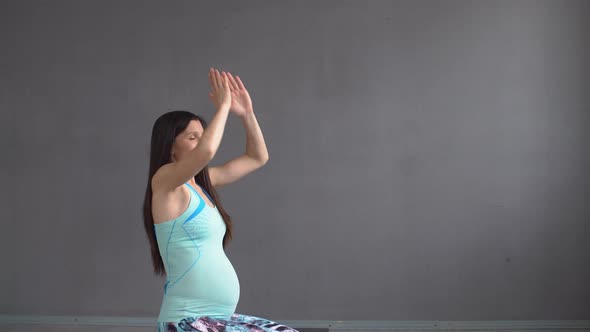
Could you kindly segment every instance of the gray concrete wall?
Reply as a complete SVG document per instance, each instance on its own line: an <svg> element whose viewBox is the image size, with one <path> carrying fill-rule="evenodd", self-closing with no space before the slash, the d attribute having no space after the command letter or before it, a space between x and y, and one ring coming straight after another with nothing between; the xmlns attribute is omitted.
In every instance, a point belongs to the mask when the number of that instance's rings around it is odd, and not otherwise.
<svg viewBox="0 0 590 332"><path fill-rule="evenodd" d="M0 141L2 145L0 257L2 261L0 312L7 315L63 315L156 317L161 302L163 279L153 276L140 212L147 179L149 139L154 120L167 110L186 109L211 119L214 110L208 99L207 71L211 66L238 74L249 89L271 158L264 168L219 191L224 205L234 220L234 240L226 251L240 278L241 298L236 311L277 320L447 320L590 319L589 164L589 1L165 1L3 1L1 5L2 59ZM245 132L239 120L230 116L220 150L211 164L220 164L245 151Z"/></svg>

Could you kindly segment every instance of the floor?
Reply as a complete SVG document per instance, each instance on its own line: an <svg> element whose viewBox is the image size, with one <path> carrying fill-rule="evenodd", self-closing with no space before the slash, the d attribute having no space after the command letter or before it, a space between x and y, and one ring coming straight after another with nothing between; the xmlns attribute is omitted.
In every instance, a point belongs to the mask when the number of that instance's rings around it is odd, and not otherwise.
<svg viewBox="0 0 590 332"><path fill-rule="evenodd" d="M3 332L147 332L145 331L155 332L155 328L153 329L145 327L123 327L101 326L96 326L56 325L44 325L26 324L12 325L8 324L6 325L0 325L0 331ZM315 328L302 328L297 330L300 332L329 332L329 329Z"/></svg>

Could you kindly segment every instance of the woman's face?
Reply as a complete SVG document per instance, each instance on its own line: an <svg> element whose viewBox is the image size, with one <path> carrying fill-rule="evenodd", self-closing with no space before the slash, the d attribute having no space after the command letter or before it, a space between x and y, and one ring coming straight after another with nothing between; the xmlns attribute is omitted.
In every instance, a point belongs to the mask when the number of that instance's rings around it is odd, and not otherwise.
<svg viewBox="0 0 590 332"><path fill-rule="evenodd" d="M174 143L172 147L171 156L171 160L174 162L182 159L186 154L197 146L200 140L204 130L201 124L198 120L192 120L184 131L177 136Z"/></svg>

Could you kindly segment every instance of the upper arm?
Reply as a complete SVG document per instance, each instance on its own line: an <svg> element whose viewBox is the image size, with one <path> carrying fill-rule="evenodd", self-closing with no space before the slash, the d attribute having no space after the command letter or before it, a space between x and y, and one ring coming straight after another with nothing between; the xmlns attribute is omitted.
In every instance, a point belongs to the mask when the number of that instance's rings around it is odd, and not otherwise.
<svg viewBox="0 0 590 332"><path fill-rule="evenodd" d="M157 170L152 179L152 188L156 187L162 190L170 191L182 185L191 179L205 167L212 157L213 153L203 148L200 149L198 145L184 158L178 161L164 165Z"/></svg>
<svg viewBox="0 0 590 332"><path fill-rule="evenodd" d="M250 157L246 154L243 154L221 165L212 167L209 168L209 175L212 185L216 187L220 187L234 182L264 165L267 161L260 161Z"/></svg>

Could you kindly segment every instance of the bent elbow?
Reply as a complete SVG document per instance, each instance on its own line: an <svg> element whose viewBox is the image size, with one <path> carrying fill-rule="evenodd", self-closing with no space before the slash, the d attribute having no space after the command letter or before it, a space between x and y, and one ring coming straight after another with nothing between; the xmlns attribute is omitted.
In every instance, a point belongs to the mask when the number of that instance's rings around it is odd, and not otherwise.
<svg viewBox="0 0 590 332"><path fill-rule="evenodd" d="M216 151L212 148L208 146L199 146L199 153L204 156L204 157L207 161L211 161L215 155Z"/></svg>

